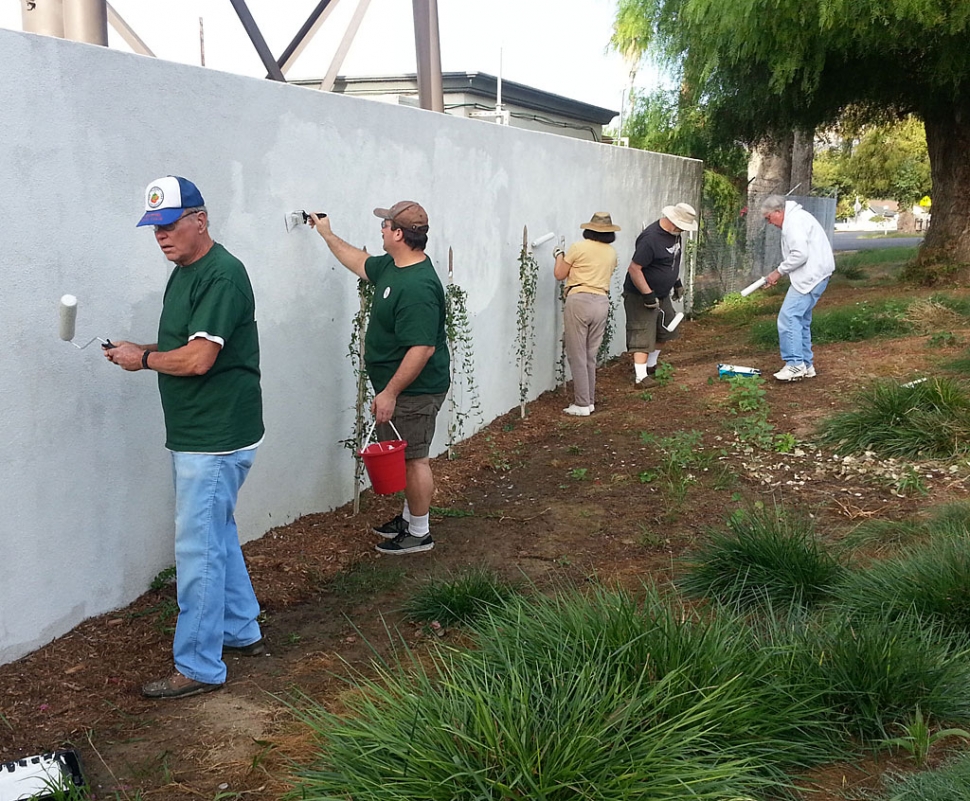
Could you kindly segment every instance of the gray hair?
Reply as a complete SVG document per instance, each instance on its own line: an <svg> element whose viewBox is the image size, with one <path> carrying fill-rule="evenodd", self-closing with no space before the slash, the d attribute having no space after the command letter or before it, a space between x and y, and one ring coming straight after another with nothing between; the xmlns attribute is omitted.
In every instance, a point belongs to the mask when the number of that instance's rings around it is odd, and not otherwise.
<svg viewBox="0 0 970 801"><path fill-rule="evenodd" d="M206 205L199 206L185 209L184 214L203 212L206 214L205 225L205 229L208 230L209 224L208 214Z"/></svg>
<svg viewBox="0 0 970 801"><path fill-rule="evenodd" d="M776 194L766 197L761 204L761 211L762 215L769 214L778 211L784 211L786 204L786 199L782 196Z"/></svg>

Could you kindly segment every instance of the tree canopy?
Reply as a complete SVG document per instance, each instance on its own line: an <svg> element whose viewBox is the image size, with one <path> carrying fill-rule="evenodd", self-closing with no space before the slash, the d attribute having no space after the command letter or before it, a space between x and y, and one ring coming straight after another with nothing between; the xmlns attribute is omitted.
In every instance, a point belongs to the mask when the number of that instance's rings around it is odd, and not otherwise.
<svg viewBox="0 0 970 801"><path fill-rule="evenodd" d="M797 128L808 130L834 122L850 109L861 121L880 122L913 114L925 123L934 188L934 219L925 245L946 250L962 261L970 262L970 226L966 222L970 194L970 4L962 0L712 0L619 0L613 45L622 52L654 56L678 76L685 93L708 110L710 121L724 138L735 137L752 143L775 132Z"/></svg>

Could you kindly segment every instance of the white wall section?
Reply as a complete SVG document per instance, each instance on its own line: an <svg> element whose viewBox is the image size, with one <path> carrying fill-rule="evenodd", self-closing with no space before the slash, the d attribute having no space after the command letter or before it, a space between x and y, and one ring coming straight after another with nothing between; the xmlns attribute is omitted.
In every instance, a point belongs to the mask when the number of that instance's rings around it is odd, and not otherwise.
<svg viewBox="0 0 970 801"><path fill-rule="evenodd" d="M700 162L606 146L180 65L37 35L0 30L0 343L0 429L4 445L0 495L0 663L10 661L66 632L83 619L123 606L145 591L153 575L173 562L171 473L154 373L127 374L104 360L97 342L82 352L58 338L58 301L66 292L78 297L77 342L96 336L153 342L169 265L148 229L136 229L146 183L164 174L184 175L198 184L208 204L214 237L246 264L254 285L261 339L266 438L241 497L237 517L245 540L305 514L337 507L352 498L353 459L339 441L351 434L354 378L346 353L357 302L355 281L308 228L286 234L283 213L300 208L327 211L337 235L377 253L380 249L380 223L370 212L404 198L421 201L430 216L429 254L444 278L449 245L454 251L456 280L468 293L484 419L491 420L518 404L515 331L519 249L525 224L533 238L554 230L571 243L594 211L607 210L624 229L617 240L621 278L642 222L656 219L663 205L682 201L700 205ZM536 252L541 264L533 397L553 386L561 327L549 242ZM443 450L448 420L443 409L436 451ZM622 319L613 350L622 349Z"/></svg>

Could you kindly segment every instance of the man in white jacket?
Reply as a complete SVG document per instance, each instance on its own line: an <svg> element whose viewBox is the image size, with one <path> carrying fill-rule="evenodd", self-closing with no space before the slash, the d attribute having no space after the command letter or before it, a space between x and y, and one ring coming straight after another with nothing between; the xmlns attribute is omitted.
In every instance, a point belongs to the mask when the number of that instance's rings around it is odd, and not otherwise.
<svg viewBox="0 0 970 801"><path fill-rule="evenodd" d="M775 286L784 274L789 276L791 283L777 320L781 357L786 364L773 377L785 382L816 377L811 340L811 323L813 309L824 291L835 267L833 251L827 235L817 220L799 204L778 195L771 195L762 202L761 211L765 220L781 229L783 259L780 265L765 278L768 286Z"/></svg>

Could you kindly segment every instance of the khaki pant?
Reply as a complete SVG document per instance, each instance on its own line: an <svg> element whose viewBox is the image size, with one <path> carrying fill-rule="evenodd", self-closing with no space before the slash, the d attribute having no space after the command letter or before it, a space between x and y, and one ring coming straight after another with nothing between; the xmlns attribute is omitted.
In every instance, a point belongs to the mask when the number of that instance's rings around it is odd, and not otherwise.
<svg viewBox="0 0 970 801"><path fill-rule="evenodd" d="M573 290L566 298L564 310L564 341L566 354L573 380L575 405L584 407L595 404L595 375L598 351L603 339L609 312L609 296Z"/></svg>

